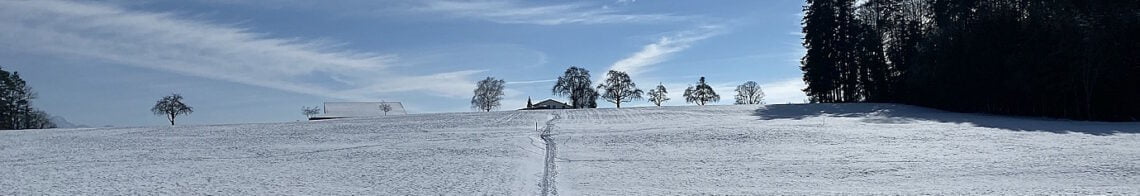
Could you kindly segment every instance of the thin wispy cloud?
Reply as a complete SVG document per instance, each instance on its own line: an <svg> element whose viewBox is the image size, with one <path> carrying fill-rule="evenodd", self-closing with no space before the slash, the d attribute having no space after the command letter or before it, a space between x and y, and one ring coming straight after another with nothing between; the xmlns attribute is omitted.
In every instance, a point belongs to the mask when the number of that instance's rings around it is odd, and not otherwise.
<svg viewBox="0 0 1140 196"><path fill-rule="evenodd" d="M473 87L468 77L482 71L476 70L464 70L415 76L405 75L388 70L398 61L398 56L343 50L327 42L298 39L273 38L241 28L181 18L177 15L129 10L106 4L46 0L42 1L0 1L0 44L26 51L45 53L84 60L91 60L170 72L265 87L299 93L351 100L376 98L376 93L417 91L442 96L460 96L453 92L461 88L465 91ZM343 87L333 88L327 83L336 83ZM313 78L322 79L329 82L313 82Z"/></svg>
<svg viewBox="0 0 1140 196"><path fill-rule="evenodd" d="M618 9L612 9L599 5L587 3L572 3L548 5L538 5L526 3L522 1L504 0L474 1L430 0L425 0L421 6L413 9L415 11L434 13L443 13L458 17L477 19L499 23L516 24L558 25L563 24L604 24L627 23L646 23L676 21L687 20L689 17L664 14L641 14L625 13Z"/></svg>
<svg viewBox="0 0 1140 196"><path fill-rule="evenodd" d="M646 45L639 51L626 58L620 60L611 65L610 70L623 71L632 75L636 75L649 70L652 65L658 64L666 60L674 54L682 51L688 48L694 43L720 34L724 32L724 27L713 25L702 26L697 29L679 32L674 34L660 37L656 42Z"/></svg>
<svg viewBox="0 0 1140 196"><path fill-rule="evenodd" d="M509 81L505 83L507 84L527 84L546 83L550 83L555 82L558 80L556 79L549 79L545 80L539 80L521 81Z"/></svg>
<svg viewBox="0 0 1140 196"><path fill-rule="evenodd" d="M200 0L205 2L228 5L241 5L265 9L288 9L308 11L322 11L353 16L370 16L415 15L417 19L443 17L453 19L461 19L485 21L508 24L562 25L567 24L625 24L679 22L703 18L698 16L688 16L663 13L635 13L616 5L628 5L634 1L622 0L613 3L532 1L516 0L339 0L334 3L300 0L233 1L229 0Z"/></svg>

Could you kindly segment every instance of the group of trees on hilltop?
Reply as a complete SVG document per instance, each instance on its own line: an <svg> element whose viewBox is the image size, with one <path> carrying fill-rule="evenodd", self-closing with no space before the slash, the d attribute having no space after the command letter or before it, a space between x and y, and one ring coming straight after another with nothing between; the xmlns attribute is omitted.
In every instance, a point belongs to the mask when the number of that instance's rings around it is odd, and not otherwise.
<svg viewBox="0 0 1140 196"><path fill-rule="evenodd" d="M898 102L964 112L985 112L1002 114L1044 116L1094 120L1136 120L1140 115L1140 72L1140 18L1140 1L1028 0L867 0L856 6L857 0L807 0L803 22L804 44L808 53L801 61L807 86L804 90L812 102Z"/></svg>
<svg viewBox="0 0 1140 196"><path fill-rule="evenodd" d="M33 90L20 76L19 72L9 72L0 67L0 130L37 129L55 128L56 126L51 120L50 115L43 111L37 109L32 106L32 100L36 99L37 95Z"/></svg>
<svg viewBox="0 0 1140 196"><path fill-rule="evenodd" d="M614 104L616 108L621 108L622 103L626 103L642 99L647 96L650 103L659 106L670 99L666 88L662 83L647 92L638 88L626 72L611 70L606 74L606 79L596 86L593 86L589 70L571 65L557 80L551 91L555 95L569 97L572 108L596 108L598 98ZM489 111L499 108L505 86L504 80L489 77L478 82L471 101L472 108L481 111ZM711 86L706 83L705 78L701 77L696 86L691 86L687 88L684 94L686 102L701 105L719 101L720 97ZM749 81L737 88L738 94L736 104L762 104L764 94L759 86L755 82ZM528 101L528 108L532 104Z"/></svg>

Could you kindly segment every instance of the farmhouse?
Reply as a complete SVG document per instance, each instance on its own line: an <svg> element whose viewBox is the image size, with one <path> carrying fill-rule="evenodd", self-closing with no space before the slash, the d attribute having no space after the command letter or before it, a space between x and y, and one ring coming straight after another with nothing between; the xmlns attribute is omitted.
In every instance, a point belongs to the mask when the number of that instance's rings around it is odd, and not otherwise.
<svg viewBox="0 0 1140 196"><path fill-rule="evenodd" d="M519 110L529 110L552 109L572 109L572 106L552 99L548 99L532 104L528 97L528 103L527 107Z"/></svg>
<svg viewBox="0 0 1140 196"><path fill-rule="evenodd" d="M407 113L401 102L325 102L323 107L324 109L324 113L310 118L309 120L318 120L344 118L369 117L372 117L388 115L406 115ZM382 104L386 104L392 108L387 113L380 109Z"/></svg>

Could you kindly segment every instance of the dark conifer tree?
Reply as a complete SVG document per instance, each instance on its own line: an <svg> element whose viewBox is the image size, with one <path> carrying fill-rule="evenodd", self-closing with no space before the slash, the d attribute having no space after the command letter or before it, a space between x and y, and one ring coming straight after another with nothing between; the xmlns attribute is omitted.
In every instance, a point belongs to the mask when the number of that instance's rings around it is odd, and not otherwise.
<svg viewBox="0 0 1140 196"><path fill-rule="evenodd" d="M32 107L32 100L36 99L37 95L27 82L21 78L19 72L9 72L0 67L0 130L25 129L54 128L54 124L50 123L50 116L43 112Z"/></svg>
<svg viewBox="0 0 1140 196"><path fill-rule="evenodd" d="M861 5L854 5L848 0L808 0L803 23L804 45L808 51L802 62L807 94L812 102L843 102L878 101L907 103L954 111L1057 117L1100 120L1136 120L1140 117L1140 83L1140 35L1140 1L1020 0L868 0Z"/></svg>
<svg viewBox="0 0 1140 196"><path fill-rule="evenodd" d="M801 60L801 69L804 73L804 80L807 86L804 90L811 102L837 102L837 82L839 75L837 63L840 59L836 57L835 53L840 50L836 44L839 35L834 32L837 25L836 9L837 4L835 0L807 0L807 6L804 7L803 30L804 37L803 46L807 49L806 54Z"/></svg>

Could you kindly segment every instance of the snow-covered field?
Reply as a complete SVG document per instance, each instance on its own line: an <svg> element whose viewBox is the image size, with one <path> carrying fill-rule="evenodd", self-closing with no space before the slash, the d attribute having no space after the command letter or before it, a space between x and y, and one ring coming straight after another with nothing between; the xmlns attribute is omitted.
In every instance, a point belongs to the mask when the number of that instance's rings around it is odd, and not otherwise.
<svg viewBox="0 0 1140 196"><path fill-rule="evenodd" d="M610 195L757 194L1140 194L1140 123L1083 122L952 113L916 107L885 104L814 104L804 105L669 107L430 114L293 123L131 128L0 131L0 195L77 194L317 194L374 194Z"/></svg>
<svg viewBox="0 0 1140 196"><path fill-rule="evenodd" d="M76 129L41 131L0 131L0 195L32 195L49 194L72 195L185 195L189 194L254 195L377 195L424 195L482 193L493 195L539 194L538 180L543 170L543 149L533 122L546 120L548 113L496 112L394 116L381 118L292 123L110 129Z"/></svg>

